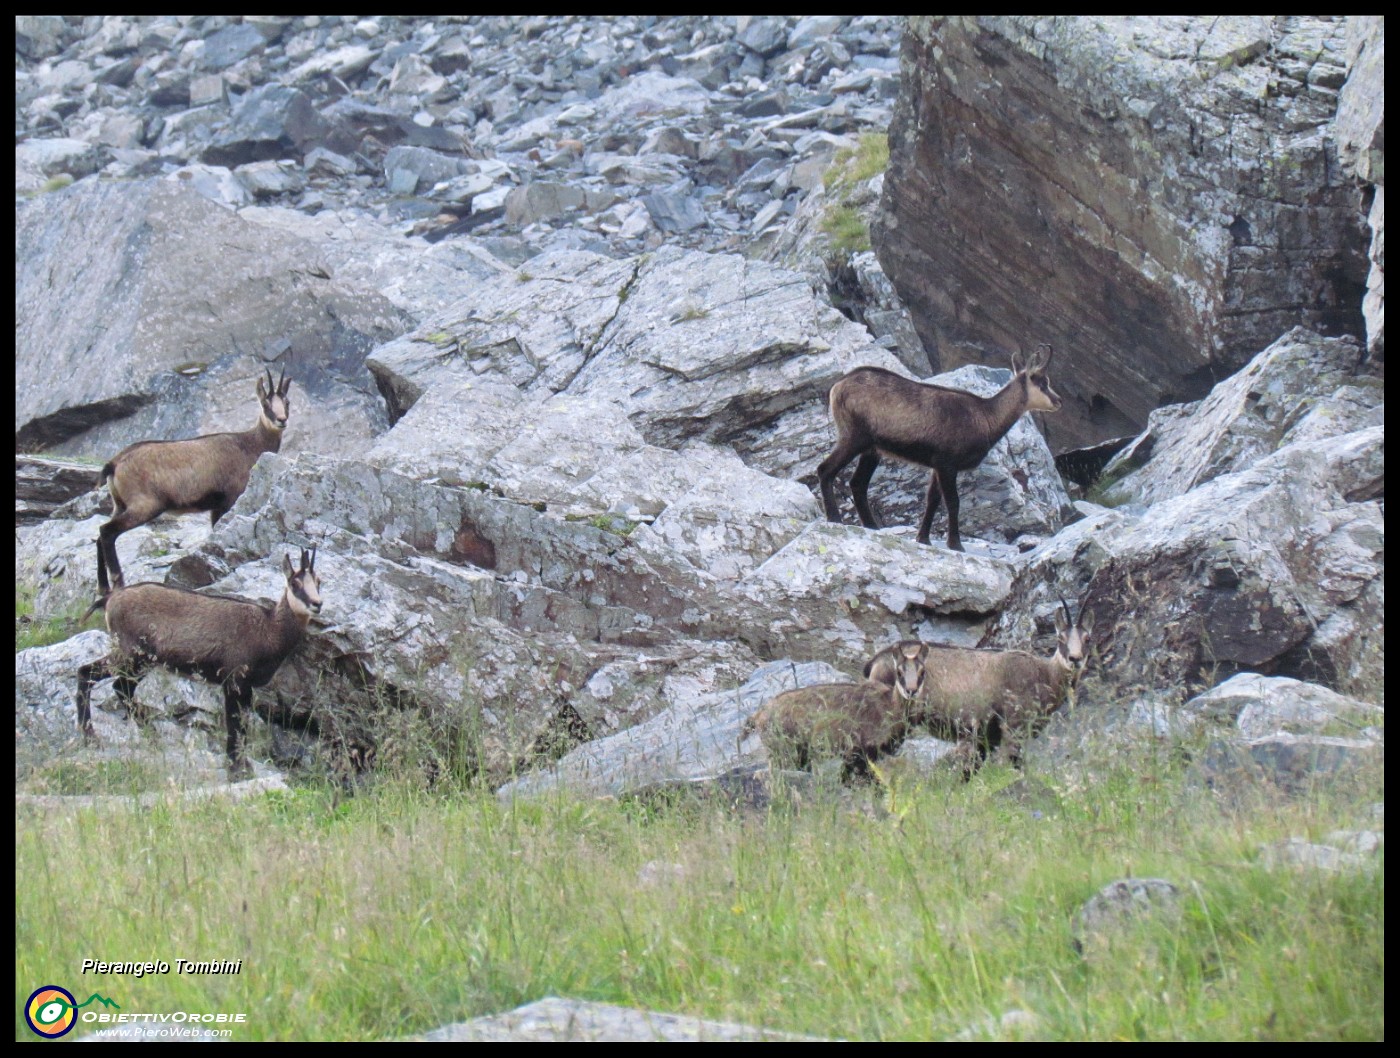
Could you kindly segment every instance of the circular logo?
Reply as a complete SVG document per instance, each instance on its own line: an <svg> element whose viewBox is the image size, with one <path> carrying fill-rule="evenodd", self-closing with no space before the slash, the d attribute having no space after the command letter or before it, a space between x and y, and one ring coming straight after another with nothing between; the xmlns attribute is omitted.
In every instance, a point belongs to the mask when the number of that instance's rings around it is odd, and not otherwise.
<svg viewBox="0 0 1400 1058"><path fill-rule="evenodd" d="M28 1026L37 1034L46 1038L55 1038L63 1036L73 1028L76 1022L76 1002L74 996L63 987L48 985L35 990L26 1002L25 1015Z"/></svg>

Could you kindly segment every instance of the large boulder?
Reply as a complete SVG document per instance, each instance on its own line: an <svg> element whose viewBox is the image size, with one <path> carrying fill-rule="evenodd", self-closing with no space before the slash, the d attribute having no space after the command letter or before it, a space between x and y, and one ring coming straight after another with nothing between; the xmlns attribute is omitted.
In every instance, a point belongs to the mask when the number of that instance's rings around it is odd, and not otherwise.
<svg viewBox="0 0 1400 1058"><path fill-rule="evenodd" d="M1056 449L1140 430L1157 405L1196 397L1282 332L1300 322L1322 332L1359 334L1367 262L1364 218L1356 186L1340 176L1331 124L1346 66L1345 24L1334 16L1023 16L922 16L909 19L903 41L901 90L890 131L891 158L874 242L881 263L910 309L927 350L944 369L987 358L988 350L1051 342L1063 360L1056 384L1069 406L1046 426Z"/></svg>
<svg viewBox="0 0 1400 1058"><path fill-rule="evenodd" d="M1221 474L1243 469L1294 440L1321 439L1384 423L1383 390L1380 378L1358 372L1363 353L1355 339L1328 339L1303 328L1294 328L1255 357L1245 368L1215 386L1208 397L1196 403L1164 407L1151 413L1148 428L1105 466L1104 476L1114 483L1103 490L1106 503L1153 503L1178 496Z"/></svg>
<svg viewBox="0 0 1400 1058"><path fill-rule="evenodd" d="M250 428L258 416L253 382L270 362L293 380L291 421L285 441L286 451L317 450L354 454L385 428L382 406L362 365L370 348L398 333L404 324L397 310L379 295L332 281L313 248L299 240L245 222L177 182L152 181L87 182L17 204L16 443L20 450L52 449L63 454L108 457L135 440Z"/></svg>
<svg viewBox="0 0 1400 1058"><path fill-rule="evenodd" d="M1240 470L1216 477L1180 496L1153 504L1140 515L1108 510L1068 528L1031 553L988 640L988 645L1023 647L1029 642L1049 645L1057 594L1079 599L1096 614L1095 643L1105 663L1090 675L1091 699L1100 702L1139 695L1144 688L1199 689L1242 670L1292 676L1365 698L1383 696L1384 603L1383 426L1328 437L1294 442Z"/></svg>

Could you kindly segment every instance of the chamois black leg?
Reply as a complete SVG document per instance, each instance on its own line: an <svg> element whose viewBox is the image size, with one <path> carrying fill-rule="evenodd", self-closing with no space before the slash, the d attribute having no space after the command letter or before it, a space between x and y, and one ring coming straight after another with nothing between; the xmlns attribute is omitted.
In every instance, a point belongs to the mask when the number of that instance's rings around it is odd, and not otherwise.
<svg viewBox="0 0 1400 1058"><path fill-rule="evenodd" d="M76 720L78 729L88 738L96 737L91 720L90 696L92 687L95 683L112 675L109 656L80 667L78 671L77 710Z"/></svg>
<svg viewBox="0 0 1400 1058"><path fill-rule="evenodd" d="M244 751L243 710L251 705L252 687L240 680L230 680L224 685L224 690L230 782L253 777L253 770L246 758Z"/></svg>
<svg viewBox="0 0 1400 1058"><path fill-rule="evenodd" d="M215 497L215 501L210 511L211 528L216 526L221 517L231 509L232 503L227 503L222 492Z"/></svg>
<svg viewBox="0 0 1400 1058"><path fill-rule="evenodd" d="M869 450L861 454L851 479L851 489L856 511L864 527L875 529L881 527L868 505L868 489L869 483L881 460L876 450Z"/></svg>
<svg viewBox="0 0 1400 1058"><path fill-rule="evenodd" d="M948 509L948 547L952 550L960 552L964 550L961 542L959 530L959 514L960 502L956 482L956 471L945 469L938 474L942 489L943 497Z"/></svg>
<svg viewBox="0 0 1400 1058"><path fill-rule="evenodd" d="M926 545L930 543L930 530L933 519L939 507L941 497L940 472L934 468L931 473L926 496L925 508L921 519L918 533L916 538L917 542Z"/></svg>
<svg viewBox="0 0 1400 1058"><path fill-rule="evenodd" d="M144 724L150 720L150 712L135 701L135 692L142 676L151 664L149 659L137 656L126 660L115 674L114 690L128 717Z"/></svg>
<svg viewBox="0 0 1400 1058"><path fill-rule="evenodd" d="M860 453L860 448L845 438L841 438L832 453L818 465L817 472L827 520L838 524L842 520L834 492L834 479L848 463Z"/></svg>

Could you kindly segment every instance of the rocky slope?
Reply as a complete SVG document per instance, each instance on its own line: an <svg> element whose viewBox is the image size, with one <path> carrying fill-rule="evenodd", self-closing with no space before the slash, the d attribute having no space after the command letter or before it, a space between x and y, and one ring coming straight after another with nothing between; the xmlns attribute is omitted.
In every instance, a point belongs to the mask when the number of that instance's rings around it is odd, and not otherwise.
<svg viewBox="0 0 1400 1058"><path fill-rule="evenodd" d="M1104 242L1073 190L1029 163L1023 139L1055 123L1028 119L1027 86L1106 98L1094 64L1103 23L914 22L898 80L899 24L884 18L165 18L17 16L17 448L66 458L17 457L17 592L32 624L67 621L95 591L92 547L105 499L87 488L100 462L131 441L251 426L254 378L270 363L294 380L286 445L260 461L239 504L211 531L204 516L168 517L120 538L127 575L266 600L281 592L281 555L315 543L326 609L304 645L258 698L260 755L286 767L458 769L504 782L509 796L561 785L614 794L756 766L761 747L735 744L742 718L792 683L853 677L870 654L898 638L1049 650L1060 594L1095 611L1100 654L1074 723L1051 730L1047 750L1109 725L1140 738L1236 719L1190 700L1235 673L1294 678L1377 703L1383 694L1383 244L1378 239L1367 343L1330 333L1360 308L1366 256L1358 182L1383 183L1380 117L1358 89L1343 138L1319 92L1240 113L1239 142L1285 124L1306 160L1349 146L1347 176L1282 175L1278 200L1238 181L1219 142L1193 155L1187 116L1239 103L1257 54L1196 83L1177 108L1080 115L1104 146L1064 163L1103 162L1097 209L1157 226L1149 264L1131 232ZM1005 384L1010 351L1056 342L1055 388L1081 403L1058 417L1079 437L1095 392L1143 426L1094 496L1113 506L1070 502L1041 431L1057 417L1025 418L961 484L966 555L912 542L926 473L882 468L871 493L890 530L826 524L811 490L815 466L833 442L824 401L832 383L858 364L928 375L909 311L935 356L951 367L949 319L977 361L937 380L986 394ZM916 223L910 180L989 178L981 166L954 168L909 154L930 87L961 91L974 81L1008 118L977 151L1001 152L996 199L1008 219L1083 258L1042 264L1028 288L1006 285L988 212L959 207L938 218L950 260L937 289L910 285L900 243ZM40 789L54 761L145 753L132 723L112 713L110 688L95 695L101 748L74 745L71 696L76 668L106 649L99 631L17 653L17 773ZM837 252L824 231L830 168L888 122L901 89L890 178L860 178L857 209L880 208L892 286L871 254ZM140 693L158 712L155 767L192 782L220 768L195 730L223 723L211 688L153 676ZM1270 230L1287 214L1298 242L1215 252L1197 213L1248 198ZM1181 40L1215 39L1198 20L1128 42L1144 90L1207 61L1176 55ZM1228 737L1330 738L1340 710L1268 707ZM1352 23L1324 22L1312 69L1375 70L1384 26L1353 53L1336 50ZM947 144L986 133L965 100L937 118ZM1316 754L1373 756L1380 729L1368 720L1346 751L1316 741ZM1147 153L1175 181L1123 177ZM1130 289L1136 324L1114 309ZM1081 235L1054 228L1072 213Z"/></svg>
<svg viewBox="0 0 1400 1058"><path fill-rule="evenodd" d="M877 250L937 366L987 361L999 348L1048 340L1065 356L1060 387L1073 406L1048 428L1057 448L1133 432L1159 405L1197 398L1297 323L1330 335L1370 336L1374 353L1383 343L1383 170L1372 164L1383 152L1383 27L1374 20L1320 16L949 17L913 18L904 39L904 87L891 128L891 163L880 211ZM1362 302L1369 284L1372 324L1363 321ZM1368 212L1375 238L1368 281Z"/></svg>

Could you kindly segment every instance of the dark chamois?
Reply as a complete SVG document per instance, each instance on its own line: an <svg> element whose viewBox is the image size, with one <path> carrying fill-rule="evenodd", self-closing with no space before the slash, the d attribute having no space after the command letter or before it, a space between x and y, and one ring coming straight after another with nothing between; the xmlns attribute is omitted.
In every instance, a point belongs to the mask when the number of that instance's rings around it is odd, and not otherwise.
<svg viewBox="0 0 1400 1058"><path fill-rule="evenodd" d="M206 595L147 582L112 589L106 607L106 623L112 643L108 655L78 670L77 725L86 736L93 736L90 700L93 683L115 675L117 697L131 715L137 685L148 668L158 665L223 687L231 777L250 774L242 743L242 711L251 705L253 689L267 684L301 639L311 617L322 609L314 550L302 550L299 570L284 555L285 591L276 606Z"/></svg>
<svg viewBox="0 0 1400 1058"><path fill-rule="evenodd" d="M925 676L914 713L937 737L959 741L959 756L966 778L979 767L990 751L1005 743L1012 763L1019 763L1021 747L1064 701L1069 689L1075 685L1086 660L1088 638L1093 626L1093 614L1082 610L1078 621L1072 620L1068 605L1061 599L1062 612L1056 611L1057 649L1050 658L1041 658L1025 651L1005 651L937 646L908 641L894 645L872 658L865 671L874 679L891 670L896 661L921 652Z"/></svg>
<svg viewBox="0 0 1400 1058"><path fill-rule="evenodd" d="M815 757L836 757L843 761L842 778L867 773L869 761L898 747L918 720L917 710L923 707L917 697L924 677L923 667L903 668L887 684L866 679L859 683L817 684L782 692L764 704L741 728L740 744L757 730L775 768L806 768Z"/></svg>
<svg viewBox="0 0 1400 1058"><path fill-rule="evenodd" d="M270 370L256 382L260 409L258 423L249 431L211 434L184 440L138 442L124 449L102 468L99 484L108 483L114 506L114 516L99 529L97 578L99 593L95 608L101 606L110 589L109 578L119 588L124 582L116 547L116 537L165 513L210 512L212 525L233 506L246 487L253 465L264 452L278 452L288 419L290 382L284 370L274 387Z"/></svg>
<svg viewBox="0 0 1400 1058"><path fill-rule="evenodd" d="M1027 366L1019 353L1013 355L1013 379L994 396L986 398L964 391L915 381L880 368L864 367L851 371L832 387L828 406L839 437L836 446L817 471L828 521L841 522L833 486L836 475L854 458L859 457L851 482L852 497L862 524L868 528L880 527L867 502L867 488L883 454L932 469L926 503L916 540L927 545L932 521L941 499L948 504L948 545L951 550L963 551L959 531L956 473L975 468L1025 411L1058 411L1063 400L1051 389L1046 372L1053 350L1045 344Z"/></svg>

